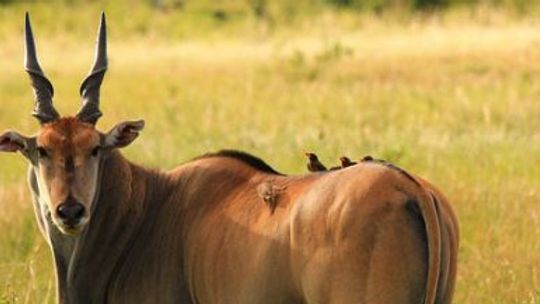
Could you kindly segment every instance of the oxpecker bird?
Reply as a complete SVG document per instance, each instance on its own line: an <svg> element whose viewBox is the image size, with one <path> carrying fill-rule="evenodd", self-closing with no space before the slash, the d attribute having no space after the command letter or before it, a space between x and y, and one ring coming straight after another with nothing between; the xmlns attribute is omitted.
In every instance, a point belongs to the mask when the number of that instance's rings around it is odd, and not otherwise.
<svg viewBox="0 0 540 304"><path fill-rule="evenodd" d="M319 160L316 154L310 152L306 152L305 154L308 158L308 161L307 168L310 172L314 172L327 171L327 169Z"/></svg>
<svg viewBox="0 0 540 304"><path fill-rule="evenodd" d="M344 168L355 165L358 163L353 161L352 161L348 158L349 157L344 156L340 157L341 167Z"/></svg>
<svg viewBox="0 0 540 304"><path fill-rule="evenodd" d="M277 203L279 196L285 189L285 187L275 185L269 182L262 182L257 188L258 195L260 196L269 208L271 212L272 213L273 213L277 205Z"/></svg>

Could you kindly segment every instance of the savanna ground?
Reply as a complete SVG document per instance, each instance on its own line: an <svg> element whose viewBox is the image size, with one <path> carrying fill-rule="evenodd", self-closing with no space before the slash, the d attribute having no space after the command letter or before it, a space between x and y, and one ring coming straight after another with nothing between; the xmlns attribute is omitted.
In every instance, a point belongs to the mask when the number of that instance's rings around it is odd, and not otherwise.
<svg viewBox="0 0 540 304"><path fill-rule="evenodd" d="M306 12L311 16L288 14L262 20L244 14L241 5L214 12L187 5L180 12L166 8L155 10L145 5L124 1L124 5L106 5L110 32L110 69L102 89L102 109L105 114L97 127L105 131L121 119L144 118L148 125L140 138L125 152L130 159L150 167L171 168L200 154L228 147L253 152L284 173L299 174L306 172L304 151L316 151L325 162L334 164L342 154L357 158L368 154L387 159L434 182L449 196L461 221L461 244L455 303L540 303L540 19L527 15L491 9L456 9L436 14L368 14L326 9ZM29 114L34 103L23 66L22 25L24 10L31 10L42 66L55 86L57 108L63 113L74 113L79 107L78 86L91 65L95 32L101 5L66 2L58 4L11 4L0 7L0 130L14 128L32 135L39 126ZM54 280L49 249L37 229L25 180L26 163L21 156L1 154L0 165L0 303L49 303L54 301Z"/></svg>

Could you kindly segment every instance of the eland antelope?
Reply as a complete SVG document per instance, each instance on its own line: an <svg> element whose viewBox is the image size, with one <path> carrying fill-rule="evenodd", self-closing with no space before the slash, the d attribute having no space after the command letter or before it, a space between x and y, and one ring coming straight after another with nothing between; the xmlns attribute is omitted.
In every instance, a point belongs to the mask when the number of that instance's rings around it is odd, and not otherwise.
<svg viewBox="0 0 540 304"><path fill-rule="evenodd" d="M118 150L132 143L144 127L143 121L121 122L106 133L94 128L100 116L100 86L107 68L105 17L101 16L94 65L81 87L82 108L75 116L61 117L53 105L53 87L38 63L30 21L26 14L25 31L25 68L30 77L35 97L34 115L42 126L36 136L24 136L14 131L7 131L0 136L0 151L21 153L29 162L28 178L39 228L50 245L55 266L58 303L217 303L230 304L279 303L322 303L337 304L362 303L450 303L455 285L458 241L458 225L451 207L444 196L425 180L380 162L364 162L339 170L292 176L280 174L258 158L242 152L224 151L199 157L168 172L146 169L127 160ZM280 189L270 194L272 213L260 198L268 196L266 189Z"/></svg>

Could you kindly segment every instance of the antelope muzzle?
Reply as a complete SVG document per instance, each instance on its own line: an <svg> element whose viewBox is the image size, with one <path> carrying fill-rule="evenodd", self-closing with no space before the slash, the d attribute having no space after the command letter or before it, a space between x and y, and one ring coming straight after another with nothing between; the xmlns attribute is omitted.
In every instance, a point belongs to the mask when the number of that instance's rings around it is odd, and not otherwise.
<svg viewBox="0 0 540 304"><path fill-rule="evenodd" d="M75 234L79 232L87 221L87 214L86 209L83 204L79 202L70 195L65 201L58 205L56 211L57 223L60 229L64 232L68 234Z"/></svg>

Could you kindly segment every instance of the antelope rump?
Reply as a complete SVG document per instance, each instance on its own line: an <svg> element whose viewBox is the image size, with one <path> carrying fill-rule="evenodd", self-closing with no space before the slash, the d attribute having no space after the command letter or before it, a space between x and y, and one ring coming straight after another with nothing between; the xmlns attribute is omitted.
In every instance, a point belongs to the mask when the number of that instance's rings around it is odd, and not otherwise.
<svg viewBox="0 0 540 304"><path fill-rule="evenodd" d="M101 15L94 66L81 86L82 107L74 117L61 117L53 106L53 87L38 64L30 21L27 13L25 23L25 68L30 77L35 99L34 115L41 125L37 136L28 137L9 130L0 136L0 151L21 153L29 162L28 178L38 225L51 248L55 267L58 303L272 303L450 303L455 285L458 241L458 224L451 207L444 196L427 181L386 163L366 161L342 169L292 176L280 174L258 158L246 153L228 150L199 157L168 172L146 169L125 159L118 150L132 143L144 126L144 121L125 121L103 134L95 128L99 116L100 86L107 68L105 16ZM261 191L272 194L261 199Z"/></svg>

